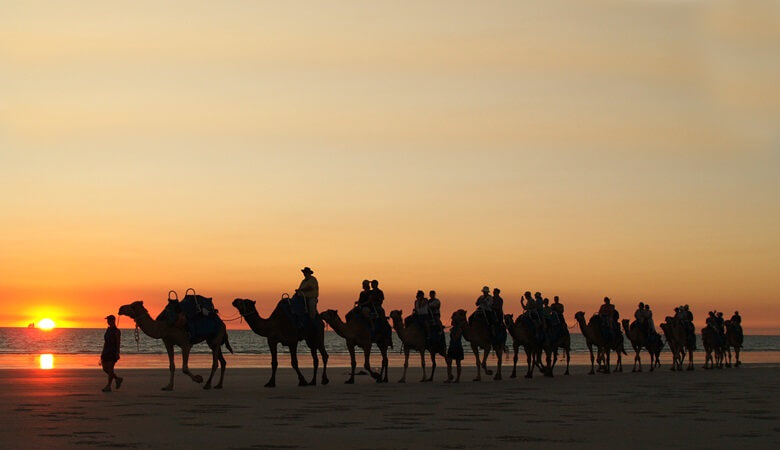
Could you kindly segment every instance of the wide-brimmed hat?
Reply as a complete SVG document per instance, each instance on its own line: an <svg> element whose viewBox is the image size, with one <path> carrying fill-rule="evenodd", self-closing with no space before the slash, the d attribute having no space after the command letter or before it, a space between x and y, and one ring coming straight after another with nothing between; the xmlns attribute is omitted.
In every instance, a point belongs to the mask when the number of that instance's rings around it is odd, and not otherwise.
<svg viewBox="0 0 780 450"><path fill-rule="evenodd" d="M302 269L301 270L302 273L307 273L313 274L313 270L307 266Z"/></svg>
<svg viewBox="0 0 780 450"><path fill-rule="evenodd" d="M488 286L483 286L482 291L483 292L490 292L490 290Z"/></svg>

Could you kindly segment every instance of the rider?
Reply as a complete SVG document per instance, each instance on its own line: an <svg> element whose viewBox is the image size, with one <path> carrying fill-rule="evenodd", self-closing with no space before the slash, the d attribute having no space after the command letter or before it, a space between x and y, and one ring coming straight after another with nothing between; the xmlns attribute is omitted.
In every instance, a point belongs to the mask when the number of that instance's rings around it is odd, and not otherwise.
<svg viewBox="0 0 780 450"><path fill-rule="evenodd" d="M609 298L610 297L604 297L604 303L600 308L598 314L601 319L603 325L611 334L614 330L613 324L615 320L616 311Z"/></svg>
<svg viewBox="0 0 780 450"><path fill-rule="evenodd" d="M501 327L503 324L503 307L504 301L500 294L501 290L498 288L493 288L493 301L492 305L493 317L493 323L495 327Z"/></svg>
<svg viewBox="0 0 780 450"><path fill-rule="evenodd" d="M651 312L650 306L649 304L645 304L646 317L648 330L649 335L653 335L657 333L655 329L652 311Z"/></svg>
<svg viewBox="0 0 780 450"><path fill-rule="evenodd" d="M554 296L553 303L550 307L553 312L557 313L562 321L564 321L564 306L560 301L559 297L558 296Z"/></svg>
<svg viewBox="0 0 780 450"><path fill-rule="evenodd" d="M371 333L374 334L374 324L371 315L372 311L372 307L370 297L370 282L367 280L363 280L362 285L362 290L359 295L359 298L357 302L357 306L362 316L370 325Z"/></svg>
<svg viewBox="0 0 780 450"><path fill-rule="evenodd" d="M371 289L369 293L369 298L371 303L380 317L385 315L383 313L384 311L382 306L385 298L383 291L378 288L379 284L378 280L371 280Z"/></svg>
<svg viewBox="0 0 780 450"><path fill-rule="evenodd" d="M492 327L492 323L493 313L492 315L493 298L490 294L490 290L488 286L484 286L482 289L482 294L476 301L476 305L478 308L478 312L482 312L481 313L488 326L491 331L491 336L493 333Z"/></svg>
<svg viewBox="0 0 780 450"><path fill-rule="evenodd" d="M436 290L430 290L429 295L428 306L431 319L431 323L434 328L438 331L443 329L443 325L441 321L441 301L437 297Z"/></svg>
<svg viewBox="0 0 780 450"><path fill-rule="evenodd" d="M383 291L379 287L379 281L375 279L371 281L371 289L368 294L369 302L373 316L373 321L380 325L380 329L384 326L386 334L391 334L392 330L387 323L384 309L382 305L385 298Z"/></svg>
<svg viewBox="0 0 780 450"><path fill-rule="evenodd" d="M634 314L635 318L635 323L638 328L642 331L645 336L649 336L649 328L647 320L648 318L648 313L645 307L644 302L639 302L638 307Z"/></svg>
<svg viewBox="0 0 780 450"><path fill-rule="evenodd" d="M299 288L294 292L297 294L303 295L305 299L308 312L311 319L315 319L318 314L317 309L317 305L319 292L318 281L313 275L312 269L308 267L304 267L301 271L303 274L304 278L301 282Z"/></svg>
<svg viewBox="0 0 780 450"><path fill-rule="evenodd" d="M426 299L422 290L418 290L416 296L414 304L414 311L413 313L417 321L422 324L426 337L426 341L430 333L430 323L429 319L430 315L430 311L427 299Z"/></svg>
<svg viewBox="0 0 780 450"><path fill-rule="evenodd" d="M429 321L429 327L432 332L430 346L435 347L439 339L444 346L443 325L441 321L441 301L437 298L435 290L431 290L429 293L430 298L428 299Z"/></svg>
<svg viewBox="0 0 780 450"><path fill-rule="evenodd" d="M716 328L718 332L718 338L721 345L723 345L725 341L725 321L723 316L723 312L717 312L716 316L715 321Z"/></svg>
<svg viewBox="0 0 780 450"><path fill-rule="evenodd" d="M733 330L736 332L740 339L742 338L742 333L743 333L741 325L741 317L738 311L735 311L730 320L730 323L733 324Z"/></svg>

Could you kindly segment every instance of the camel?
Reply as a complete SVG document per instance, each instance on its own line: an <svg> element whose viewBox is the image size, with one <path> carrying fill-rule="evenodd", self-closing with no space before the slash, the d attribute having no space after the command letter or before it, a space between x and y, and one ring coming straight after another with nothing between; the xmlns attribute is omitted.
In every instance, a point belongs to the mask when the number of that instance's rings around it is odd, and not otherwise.
<svg viewBox="0 0 780 450"><path fill-rule="evenodd" d="M495 351L498 362L494 380L502 380L502 357L504 350L505 342L498 345L492 344L491 334L487 324L482 320L478 318L470 326L465 310L459 309L453 314L453 318L463 331L463 338L471 344L471 347L476 359L477 369L477 375L474 381L481 381L481 373L483 369L487 375L491 375L492 371L487 368L486 361L491 349ZM485 350L481 363L479 355L480 348Z"/></svg>
<svg viewBox="0 0 780 450"><path fill-rule="evenodd" d="M132 318L144 334L155 339L162 339L167 351L169 362L170 377L169 383L161 389L167 391L173 390L175 366L174 359L174 345L182 349L182 372L187 375L196 383L201 383L203 378L190 372L188 365L189 354L192 346L205 340L211 350L213 362L210 375L203 388L210 389L214 374L219 363L221 370L219 382L212 387L220 390L223 386L223 381L226 368L226 362L221 349L222 344L233 354L233 350L230 345L224 322L214 335L207 338L200 338L192 342L186 329L169 324L163 320L154 320L145 308L142 301L136 301L130 304L121 306L118 313Z"/></svg>
<svg viewBox="0 0 780 450"><path fill-rule="evenodd" d="M597 349L599 360L604 356L604 373L609 374L611 370L610 361L610 353L613 349L616 352L618 360L615 371L622 371L622 354L624 354L622 334L618 329L618 338L608 343L602 333L600 320L597 315L592 316L587 325L584 318L584 312L580 311L575 314L575 318L579 324L582 335L586 338L586 343L590 352L591 366L591 370L588 374L594 374L594 363L593 346L595 345Z"/></svg>
<svg viewBox="0 0 780 450"><path fill-rule="evenodd" d="M299 331L296 325L278 303L269 317L265 319L260 316L256 308L256 302L252 300L236 298L232 304L251 328L253 332L260 336L266 337L272 358L272 374L270 379L264 387L275 387L275 380L278 364L277 348L280 343L289 349L292 366L299 378L299 386L316 385L319 360L317 352L322 356L323 368L321 383L326 386L329 381L326 373L327 369L328 355L324 345L324 327L318 318L320 326L315 328L310 327L303 331ZM313 376L310 382L307 382L298 366L297 347L300 340L305 341L309 348L313 359Z"/></svg>
<svg viewBox="0 0 780 450"><path fill-rule="evenodd" d="M544 371L540 363L541 355L541 347L536 341L534 328L520 317L515 322L512 314L507 314L504 318L507 329L513 340L514 357L513 364L513 371L509 378L516 378L516 369L518 358L519 347L522 345L526 353L528 369L525 378L532 378L534 367L539 366L540 370Z"/></svg>
<svg viewBox="0 0 780 450"><path fill-rule="evenodd" d="M424 330L420 326L418 322L410 323L408 327L404 325L404 321L402 318L402 311L398 310L392 310L390 316L394 328L403 345L403 349L405 357L403 374L398 383L405 383L410 351L415 350L420 354L423 377L420 382L429 382L433 380L434 374L436 367L436 353L440 354L447 360L446 347L437 349L433 349L429 348ZM425 352L429 352L431 359L432 368L430 378L426 377Z"/></svg>
<svg viewBox="0 0 780 450"><path fill-rule="evenodd" d="M546 360L547 366L544 372L546 376L553 377L553 370L558 359L558 350L563 348L566 361L566 370L563 375L569 375L569 369L571 345L570 335L567 328L563 323L559 325L562 329L562 333L554 340L550 335L550 328L548 328L543 346L546 356ZM551 360L551 354L552 356L552 363Z"/></svg>
<svg viewBox="0 0 780 450"><path fill-rule="evenodd" d="M728 359L725 367L731 367L732 356L731 355L731 348L734 348L736 363L735 361L734 367L738 367L741 365L740 356L740 352L743 345L744 337L740 325L731 321L725 321L726 329L726 348Z"/></svg>
<svg viewBox="0 0 780 450"><path fill-rule="evenodd" d="M686 350L688 354L688 363L687 370L690 371L694 370L693 361L693 347L688 341L688 334L681 322L677 320L667 316L665 322L660 325L663 331L673 356L673 363L671 369L673 371L681 371L685 360Z"/></svg>
<svg viewBox="0 0 780 450"><path fill-rule="evenodd" d="M351 360L351 373L350 377L344 384L354 384L354 379L356 366L355 347L357 346L363 349L364 355L364 367L378 383L384 382L388 382L388 363L387 350L390 345L390 339L386 336L376 336L372 339L371 334L368 328L359 316L359 313L346 315L347 322L342 321L336 310L327 310L319 314L324 320L337 334L346 340ZM382 365L379 373L375 372L371 369L370 362L370 355L372 343L376 343L382 356Z"/></svg>
<svg viewBox="0 0 780 450"><path fill-rule="evenodd" d="M651 359L650 371L652 372L656 367L660 367L660 354L663 347L663 342L660 338L647 342L644 332L636 326L632 328L628 319L622 319L622 325L625 333L628 338L635 353L634 367L632 368L632 372L642 372L641 356L640 355L642 348L647 349Z"/></svg>
<svg viewBox="0 0 780 450"><path fill-rule="evenodd" d="M724 346L720 344L719 339L718 332L710 326L706 326L701 331L702 337L702 341L705 351L705 362L703 368L707 369L722 368L724 356Z"/></svg>

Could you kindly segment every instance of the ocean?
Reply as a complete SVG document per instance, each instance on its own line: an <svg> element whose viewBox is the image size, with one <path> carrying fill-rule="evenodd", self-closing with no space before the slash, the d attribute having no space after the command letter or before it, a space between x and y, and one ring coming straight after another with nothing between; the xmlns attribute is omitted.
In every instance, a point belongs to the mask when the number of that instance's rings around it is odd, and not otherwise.
<svg viewBox="0 0 780 450"><path fill-rule="evenodd" d="M98 354L102 351L104 329L72 328L59 328L47 331L27 328L0 328L0 354L38 354L42 353L63 354ZM231 345L237 354L270 354L266 339L257 335L250 330L228 330ZM165 354L165 349L161 340L152 339L140 332L137 345L134 338L134 329L122 329L122 354ZM768 335L747 335L745 339L744 352L780 351L780 336ZM331 330L326 330L325 335L326 351L335 354L347 354L346 341ZM579 333L572 333L572 353L587 352L584 338ZM193 347L192 353L210 353L209 349L204 343ZM395 349L400 349L400 342L394 332ZM302 342L300 348L304 352L308 351L306 345ZM286 352L286 347L280 346L280 352ZM698 347L703 348L698 334L699 343ZM627 352L630 348L630 344L626 342ZM511 348L511 336L507 342Z"/></svg>
<svg viewBox="0 0 780 450"><path fill-rule="evenodd" d="M57 355L58 367L97 367L97 359L102 349L104 329L72 328L59 328L47 331L33 328L0 328L0 368L39 366L39 355ZM168 366L163 343L140 333L136 343L133 329L122 329L122 364L137 367L149 367ZM236 354L228 357L229 363L239 361L238 366L269 366L270 354L266 339L249 330L229 330L230 342ZM742 360L746 362L780 363L780 336L768 335L747 335ZM348 365L347 350L344 340L331 330L325 330L326 351L335 357L330 364ZM588 363L588 353L584 338L579 333L572 333L572 363ZM196 365L210 365L210 349L203 343L193 347L192 352ZM302 341L298 351L302 366L309 366L311 362L308 348ZM395 361L402 345L394 333L394 349L391 356ZM626 350L630 355L624 359L630 364L633 360L633 352L626 342ZM413 355L409 360L416 366L419 362L419 356ZM287 354L287 348L279 345L279 354ZM362 352L358 351L359 366L362 365ZM467 364L472 364L467 345ZM526 359L521 348L521 364ZM507 342L511 352L511 337ZM700 341L697 348L703 349ZM181 360L177 355L177 366ZM666 346L664 356L669 352Z"/></svg>

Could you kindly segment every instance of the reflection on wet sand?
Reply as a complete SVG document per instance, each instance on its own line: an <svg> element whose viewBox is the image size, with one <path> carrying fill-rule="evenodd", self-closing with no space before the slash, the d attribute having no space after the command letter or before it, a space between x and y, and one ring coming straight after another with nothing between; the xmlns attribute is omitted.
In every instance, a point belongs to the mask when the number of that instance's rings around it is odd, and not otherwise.
<svg viewBox="0 0 780 450"><path fill-rule="evenodd" d="M40 368L45 370L52 369L54 366L54 359L53 354L41 354L39 357L39 364Z"/></svg>

